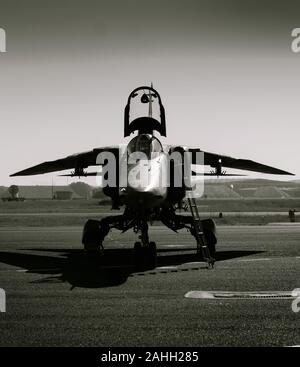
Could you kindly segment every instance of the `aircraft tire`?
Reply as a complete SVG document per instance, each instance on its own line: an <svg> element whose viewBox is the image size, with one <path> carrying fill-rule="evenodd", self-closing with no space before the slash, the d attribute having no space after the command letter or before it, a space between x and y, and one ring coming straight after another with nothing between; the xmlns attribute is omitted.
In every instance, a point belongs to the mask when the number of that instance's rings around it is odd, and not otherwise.
<svg viewBox="0 0 300 367"><path fill-rule="evenodd" d="M156 243L154 242L150 242L148 247L147 249L148 255L146 260L148 265L149 269L153 269L156 268L157 262L157 252Z"/></svg>
<svg viewBox="0 0 300 367"><path fill-rule="evenodd" d="M135 242L134 247L134 264L136 269L138 270L142 270L143 266L143 250L141 242Z"/></svg>
<svg viewBox="0 0 300 367"><path fill-rule="evenodd" d="M150 242L148 246L147 247L143 247L141 243L142 242L136 242L134 245L134 260L136 269L141 271L154 269L156 266L157 253L156 246L155 242Z"/></svg>
<svg viewBox="0 0 300 367"><path fill-rule="evenodd" d="M201 221L203 228L204 235L206 239L207 245L210 252L211 257L215 258L216 248L217 241L216 226L214 221L210 218Z"/></svg>
<svg viewBox="0 0 300 367"><path fill-rule="evenodd" d="M95 220L89 219L85 224L83 231L82 240L82 244L84 245L84 249L88 252L94 252L100 250L101 245L100 241L101 237L101 226L99 221Z"/></svg>
<svg viewBox="0 0 300 367"><path fill-rule="evenodd" d="M207 244L210 254L211 257L214 258L215 258L216 251L216 247L215 244L207 242L209 243Z"/></svg>

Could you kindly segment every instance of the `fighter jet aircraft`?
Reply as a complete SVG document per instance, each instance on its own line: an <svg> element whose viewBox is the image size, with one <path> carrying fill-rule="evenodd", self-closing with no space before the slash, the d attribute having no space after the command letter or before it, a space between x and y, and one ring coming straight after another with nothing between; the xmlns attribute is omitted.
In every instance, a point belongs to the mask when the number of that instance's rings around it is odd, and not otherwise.
<svg viewBox="0 0 300 367"><path fill-rule="evenodd" d="M156 244L149 239L148 230L148 223L154 220L158 220L175 232L186 227L197 241L197 248L203 257L212 265L215 254L215 246L217 242L215 226L213 219L200 220L196 204L191 195L193 191L192 177L195 171L191 169L192 165L211 166L212 172L202 175L217 176L231 175L224 172L223 167L252 171L270 174L291 175L291 173L250 160L240 159L204 151L199 148L191 148L183 146L162 145L158 135L166 137L166 124L165 111L160 95L152 86L140 86L130 93L124 113L124 137L135 135L127 145L96 148L90 151L72 155L57 160L45 162L13 174L10 176L20 176L35 175L71 169L67 176L102 176L103 193L112 198L112 208L124 207L123 215L113 215L98 220L88 220L83 229L82 242L86 253L94 253L103 250L103 240L110 230L114 228L124 232L132 228L139 235L139 239L134 246L137 263L146 262L149 268L155 267L156 261ZM192 215L181 215L176 212L187 195ZM100 172L86 172L85 169L90 166L103 167Z"/></svg>

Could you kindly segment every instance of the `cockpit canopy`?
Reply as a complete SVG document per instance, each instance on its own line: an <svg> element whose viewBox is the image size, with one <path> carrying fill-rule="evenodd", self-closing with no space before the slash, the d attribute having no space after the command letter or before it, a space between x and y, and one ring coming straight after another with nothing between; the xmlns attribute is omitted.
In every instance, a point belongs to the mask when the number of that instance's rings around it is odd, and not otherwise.
<svg viewBox="0 0 300 367"><path fill-rule="evenodd" d="M140 134L142 135L138 135L132 139L129 143L127 147L127 151L128 155L132 154L133 153L140 152L146 155L147 159L151 159L158 158L156 157L164 151L160 142L156 137L150 135L144 134Z"/></svg>
<svg viewBox="0 0 300 367"><path fill-rule="evenodd" d="M162 136L166 136L165 112L161 100L160 96L156 90L151 87L142 86L133 90L129 96L127 104L125 108L124 117L124 137L128 136L135 131L137 131L141 134L152 134L154 130L159 132Z"/></svg>

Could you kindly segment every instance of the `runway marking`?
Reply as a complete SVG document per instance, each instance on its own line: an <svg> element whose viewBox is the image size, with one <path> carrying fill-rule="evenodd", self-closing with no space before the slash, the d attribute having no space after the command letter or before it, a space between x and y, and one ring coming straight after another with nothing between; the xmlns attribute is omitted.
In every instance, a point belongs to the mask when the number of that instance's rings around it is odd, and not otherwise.
<svg viewBox="0 0 300 367"><path fill-rule="evenodd" d="M284 346L287 347L300 347L300 345L292 345L290 346Z"/></svg>
<svg viewBox="0 0 300 367"><path fill-rule="evenodd" d="M271 259L269 258L259 258L255 259L246 259L236 260L240 262L244 262L259 261L268 261Z"/></svg>
<svg viewBox="0 0 300 367"><path fill-rule="evenodd" d="M249 292L227 291L190 291L185 294L184 298L205 299L291 299L298 298L290 291L265 291Z"/></svg>
<svg viewBox="0 0 300 367"><path fill-rule="evenodd" d="M61 273L62 271L62 269L56 268L46 268L42 269L20 269L16 270L16 272L23 273L54 273Z"/></svg>
<svg viewBox="0 0 300 367"><path fill-rule="evenodd" d="M190 262L188 263L184 263L177 266L164 266L158 267L150 271L141 272L130 274L129 277L140 276L149 275L168 274L175 273L192 271L196 271L204 269L203 264L206 264L203 262ZM187 265L200 265L202 266L194 267L183 267Z"/></svg>
<svg viewBox="0 0 300 367"><path fill-rule="evenodd" d="M184 245L180 244L176 245L166 244L167 245L162 245L162 247L172 247L170 248L175 247L179 247L185 249Z"/></svg>
<svg viewBox="0 0 300 367"><path fill-rule="evenodd" d="M204 269L203 267L194 267L192 268L181 268L169 269L161 270L158 268L154 269L154 271L148 271L137 273L130 274L129 277L141 276L150 275L167 274L192 271L198 270L196 271Z"/></svg>

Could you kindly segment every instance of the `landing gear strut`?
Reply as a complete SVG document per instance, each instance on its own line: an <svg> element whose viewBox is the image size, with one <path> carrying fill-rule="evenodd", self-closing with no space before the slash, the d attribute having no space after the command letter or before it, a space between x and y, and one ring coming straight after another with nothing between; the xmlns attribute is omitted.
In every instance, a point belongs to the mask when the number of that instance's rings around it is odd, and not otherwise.
<svg viewBox="0 0 300 367"><path fill-rule="evenodd" d="M148 226L147 221L142 221L136 229L136 232L140 231L141 233L139 237L141 241L134 243L135 263L135 267L139 270L148 270L156 268L157 257L156 242L149 242L148 230Z"/></svg>

